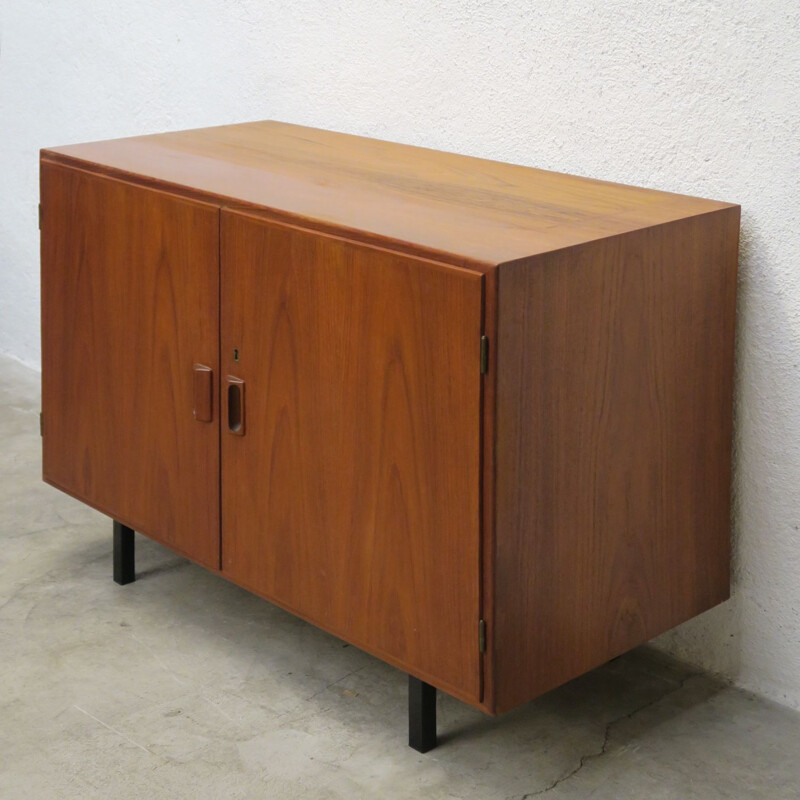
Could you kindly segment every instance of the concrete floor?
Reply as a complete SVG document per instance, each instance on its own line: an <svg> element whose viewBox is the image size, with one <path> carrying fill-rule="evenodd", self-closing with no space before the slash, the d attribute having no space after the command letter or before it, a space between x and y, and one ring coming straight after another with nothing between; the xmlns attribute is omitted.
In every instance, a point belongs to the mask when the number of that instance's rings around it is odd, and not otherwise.
<svg viewBox="0 0 800 800"><path fill-rule="evenodd" d="M406 677L400 673L137 535L137 582L124 588L111 582L111 520L41 483L37 375L6 359L0 363L0 799L251 798L463 798L599 798L669 799L800 798L800 715L730 687L645 649L632 653L504 717L491 719L446 696L439 697L440 747L424 756L406 747Z"/></svg>

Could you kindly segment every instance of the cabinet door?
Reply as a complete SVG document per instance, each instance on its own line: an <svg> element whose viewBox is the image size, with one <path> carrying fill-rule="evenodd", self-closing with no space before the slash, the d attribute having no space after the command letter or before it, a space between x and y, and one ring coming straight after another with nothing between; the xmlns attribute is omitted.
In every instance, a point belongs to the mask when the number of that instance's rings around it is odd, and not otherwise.
<svg viewBox="0 0 800 800"><path fill-rule="evenodd" d="M205 366L218 376L219 284L219 210L210 206L44 162L41 171L42 219L43 472L46 480L109 515L209 567L219 568L219 431L218 396L208 373L196 375L195 364Z"/></svg>
<svg viewBox="0 0 800 800"><path fill-rule="evenodd" d="M481 275L224 210L222 214L222 306L223 428L222 437L223 569L233 580L415 675L475 703L479 698L479 485Z"/></svg>

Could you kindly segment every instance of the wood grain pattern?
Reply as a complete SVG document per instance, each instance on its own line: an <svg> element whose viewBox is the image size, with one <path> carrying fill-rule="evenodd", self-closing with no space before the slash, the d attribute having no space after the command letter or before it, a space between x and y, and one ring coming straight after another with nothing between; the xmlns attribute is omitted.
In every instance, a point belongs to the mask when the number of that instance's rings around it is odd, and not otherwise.
<svg viewBox="0 0 800 800"><path fill-rule="evenodd" d="M480 394L481 277L467 272L222 210L222 367L247 383L245 436L223 435L223 574L341 637L472 703L481 700L478 661L479 574Z"/></svg>
<svg viewBox="0 0 800 800"><path fill-rule="evenodd" d="M499 268L497 436L497 495L494 585L495 711L505 711L594 667L726 599L729 592L729 520L734 322L739 214L735 207Z"/></svg>
<svg viewBox="0 0 800 800"><path fill-rule="evenodd" d="M259 207L277 218L430 257L483 272L493 265L716 209L727 204L426 149L277 122L265 121L54 148L42 152L46 158L97 170L226 204Z"/></svg>
<svg viewBox="0 0 800 800"><path fill-rule="evenodd" d="M217 372L219 316L218 303L218 209L116 181L45 163L41 171L42 226L43 472L46 480L131 527L214 569L219 567L219 419L210 424L194 420L193 363L201 362Z"/></svg>

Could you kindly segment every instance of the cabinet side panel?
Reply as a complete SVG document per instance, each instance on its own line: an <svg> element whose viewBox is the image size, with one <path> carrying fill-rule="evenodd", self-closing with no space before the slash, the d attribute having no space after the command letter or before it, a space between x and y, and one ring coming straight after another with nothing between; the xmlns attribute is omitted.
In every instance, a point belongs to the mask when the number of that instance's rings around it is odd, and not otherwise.
<svg viewBox="0 0 800 800"><path fill-rule="evenodd" d="M105 513L209 567L219 568L219 459L218 394L211 388L212 422L194 419L193 365L200 362L218 374L218 262L219 210L213 207L45 162L41 166L42 233L43 479Z"/></svg>
<svg viewBox="0 0 800 800"><path fill-rule="evenodd" d="M495 675L497 711L505 711L599 665L726 599L729 595L729 523L734 329L739 208L732 208L620 236L499 268L497 439L497 534L495 580Z"/></svg>

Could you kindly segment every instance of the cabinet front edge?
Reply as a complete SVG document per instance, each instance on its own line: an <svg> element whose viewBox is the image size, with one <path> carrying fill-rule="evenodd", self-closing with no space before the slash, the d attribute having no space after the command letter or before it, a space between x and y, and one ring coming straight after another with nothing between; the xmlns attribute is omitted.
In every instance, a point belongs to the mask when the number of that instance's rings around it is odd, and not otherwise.
<svg viewBox="0 0 800 800"><path fill-rule="evenodd" d="M440 250L413 242L393 238L379 233L338 225L278 208L253 204L235 197L216 194L183 184L173 183L139 173L134 173L114 167L70 156L43 148L40 152L40 163L60 166L170 194L258 218L279 222L312 231L340 237L349 240L457 267L480 275L494 270L498 263L479 260L460 254Z"/></svg>

